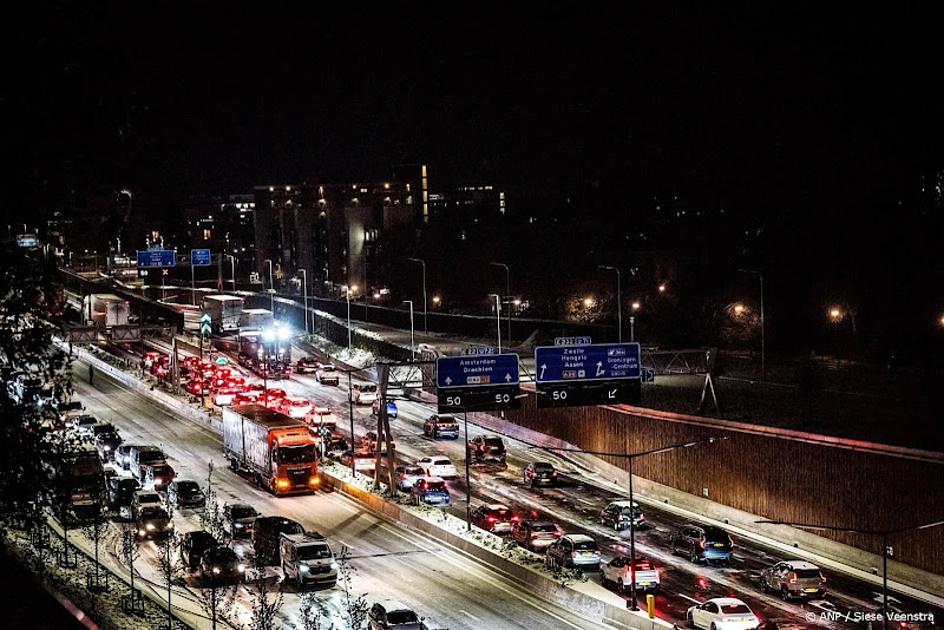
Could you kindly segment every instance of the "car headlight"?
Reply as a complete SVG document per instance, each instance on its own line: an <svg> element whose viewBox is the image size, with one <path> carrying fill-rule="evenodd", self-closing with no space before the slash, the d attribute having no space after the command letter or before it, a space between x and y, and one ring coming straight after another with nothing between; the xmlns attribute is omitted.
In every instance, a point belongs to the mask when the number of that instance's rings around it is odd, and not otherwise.
<svg viewBox="0 0 944 630"><path fill-rule="evenodd" d="M173 527L173 523L170 523L170 522L165 525L165 529L168 530L172 529Z"/></svg>
<svg viewBox="0 0 944 630"><path fill-rule="evenodd" d="M155 528L155 526L151 523L147 523L145 527L147 531L153 531Z"/></svg>
<svg viewBox="0 0 944 630"><path fill-rule="evenodd" d="M217 575L221 572L220 571L219 567L213 567L212 571L213 573L213 574Z"/></svg>
<svg viewBox="0 0 944 630"><path fill-rule="evenodd" d="M138 532L138 533L140 536L144 536L146 533L147 532L143 529L139 529Z"/></svg>
<svg viewBox="0 0 944 630"><path fill-rule="evenodd" d="M241 563L237 565L237 571L240 573L244 573L245 569L245 565Z"/></svg>
<svg viewBox="0 0 944 630"><path fill-rule="evenodd" d="M339 564L336 562L332 562L330 566L331 569L334 570L338 570L339 568Z"/></svg>
<svg viewBox="0 0 944 630"><path fill-rule="evenodd" d="M107 445L105 445L104 448L105 451L107 452L111 451L111 447Z"/></svg>
<svg viewBox="0 0 944 630"><path fill-rule="evenodd" d="M308 573L310 569L309 566L305 565L299 565L298 569L300 573Z"/></svg>
<svg viewBox="0 0 944 630"><path fill-rule="evenodd" d="M244 524L242 523L237 523L239 522L233 524L236 529L242 529L244 528Z"/></svg>

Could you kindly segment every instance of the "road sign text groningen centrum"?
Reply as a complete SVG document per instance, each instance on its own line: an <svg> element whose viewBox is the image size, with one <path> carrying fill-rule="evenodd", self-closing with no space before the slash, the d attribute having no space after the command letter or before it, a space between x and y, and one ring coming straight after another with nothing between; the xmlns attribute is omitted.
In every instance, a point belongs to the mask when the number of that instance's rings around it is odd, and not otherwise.
<svg viewBox="0 0 944 630"><path fill-rule="evenodd" d="M579 346L547 346L535 348L536 372L536 381L540 383L597 381L619 379L638 379L640 375L640 349L638 343L620 343L616 344L599 344Z"/></svg>

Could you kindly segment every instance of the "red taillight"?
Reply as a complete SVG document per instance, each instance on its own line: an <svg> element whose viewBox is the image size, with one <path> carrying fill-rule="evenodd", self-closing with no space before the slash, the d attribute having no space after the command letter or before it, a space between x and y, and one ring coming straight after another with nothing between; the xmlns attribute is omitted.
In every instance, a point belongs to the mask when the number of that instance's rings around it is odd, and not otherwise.
<svg viewBox="0 0 944 630"><path fill-rule="evenodd" d="M705 540L701 540L699 543L699 547L702 549L706 548L705 547Z"/></svg>
<svg viewBox="0 0 944 630"><path fill-rule="evenodd" d="M707 589L708 587L708 582L706 578L702 577L698 577L697 582L697 584L698 588L703 589Z"/></svg>
<svg viewBox="0 0 944 630"><path fill-rule="evenodd" d="M571 553L572 558L573 557L577 557L578 556L578 552L575 551Z"/></svg>
<svg viewBox="0 0 944 630"><path fill-rule="evenodd" d="M512 516L511 521L514 522L520 522L521 518L520 517L516 515L517 516Z"/></svg>
<svg viewBox="0 0 944 630"><path fill-rule="evenodd" d="M797 578L795 574L791 574L789 581L790 584L796 584L797 580Z"/></svg>
<svg viewBox="0 0 944 630"><path fill-rule="evenodd" d="M493 523L497 521L496 517L492 516L488 516L486 520L488 521L486 522Z"/></svg>

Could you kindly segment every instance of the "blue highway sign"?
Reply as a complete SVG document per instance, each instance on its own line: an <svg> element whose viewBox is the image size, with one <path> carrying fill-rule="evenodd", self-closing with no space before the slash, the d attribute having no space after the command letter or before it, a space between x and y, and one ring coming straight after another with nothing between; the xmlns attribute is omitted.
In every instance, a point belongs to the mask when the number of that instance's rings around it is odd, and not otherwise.
<svg viewBox="0 0 944 630"><path fill-rule="evenodd" d="M150 250L141 250L137 251L137 268L151 268L174 267L176 263L176 250L152 249Z"/></svg>
<svg viewBox="0 0 944 630"><path fill-rule="evenodd" d="M641 375L641 382L646 383L653 383L655 380L655 371L653 368L649 368L643 367Z"/></svg>
<svg viewBox="0 0 944 630"><path fill-rule="evenodd" d="M453 357L442 357L437 360L437 388L459 388L504 385L519 385L519 358L517 354L495 354L493 355L477 355Z"/></svg>
<svg viewBox="0 0 944 630"><path fill-rule="evenodd" d="M191 252L191 266L211 266L211 249L193 249Z"/></svg>
<svg viewBox="0 0 944 630"><path fill-rule="evenodd" d="M575 382L601 381L619 379L639 379L641 374L640 355L640 347L638 343L618 343L610 344L548 346L535 348L535 366L537 383Z"/></svg>

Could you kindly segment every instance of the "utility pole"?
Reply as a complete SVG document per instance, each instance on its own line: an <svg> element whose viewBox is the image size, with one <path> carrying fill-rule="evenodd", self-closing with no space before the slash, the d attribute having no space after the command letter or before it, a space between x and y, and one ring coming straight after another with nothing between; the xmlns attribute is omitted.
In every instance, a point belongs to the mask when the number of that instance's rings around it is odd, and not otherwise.
<svg viewBox="0 0 944 630"><path fill-rule="evenodd" d="M422 285L423 303L424 325L424 333L428 334L428 319L427 315L428 311L427 300L426 267L425 260L417 258L408 258L409 261L417 262L421 264L422 270Z"/></svg>
<svg viewBox="0 0 944 630"><path fill-rule="evenodd" d="M510 299L511 295L510 286L510 272L509 267L507 264L499 262L490 262L489 264L493 266L499 267L504 269L506 278L506 291L505 293L506 297ZM507 325L507 339L510 346L511 343L511 317L506 315Z"/></svg>

